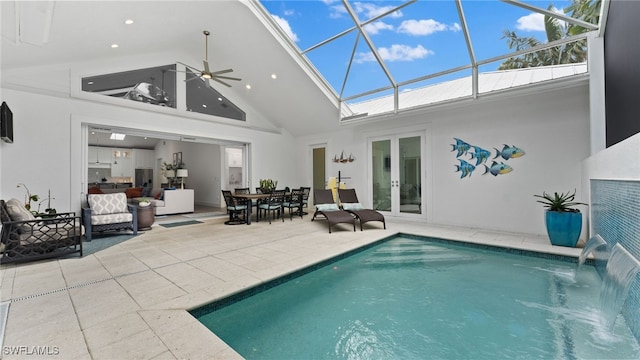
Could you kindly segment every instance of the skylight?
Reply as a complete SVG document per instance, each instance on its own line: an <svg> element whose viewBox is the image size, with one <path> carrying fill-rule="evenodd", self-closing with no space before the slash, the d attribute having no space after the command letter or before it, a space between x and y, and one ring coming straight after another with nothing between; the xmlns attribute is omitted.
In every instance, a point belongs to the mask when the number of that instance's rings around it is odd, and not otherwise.
<svg viewBox="0 0 640 360"><path fill-rule="evenodd" d="M384 113L394 113L407 109L466 98L476 98L482 94L586 73L586 32L596 30L602 0L517 1L513 0L460 0L356 1L350 0L294 1L273 1L261 0L261 4L298 48L299 55L307 59L334 91L341 104L341 120L346 121ZM553 21L554 35L545 32L545 18ZM574 2L586 5L575 9Z"/></svg>

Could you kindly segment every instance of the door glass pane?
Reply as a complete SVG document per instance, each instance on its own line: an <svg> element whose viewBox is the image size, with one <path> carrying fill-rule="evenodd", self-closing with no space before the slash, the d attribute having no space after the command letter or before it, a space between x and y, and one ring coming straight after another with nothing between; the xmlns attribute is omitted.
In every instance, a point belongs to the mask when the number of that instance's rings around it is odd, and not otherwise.
<svg viewBox="0 0 640 360"><path fill-rule="evenodd" d="M391 211L391 140L372 141L372 178L373 200L373 208L378 210L387 211Z"/></svg>
<svg viewBox="0 0 640 360"><path fill-rule="evenodd" d="M399 149L399 165L400 195L400 212L405 213L410 213L421 214L421 147L421 137L409 137L407 138L400 138L398 143Z"/></svg>

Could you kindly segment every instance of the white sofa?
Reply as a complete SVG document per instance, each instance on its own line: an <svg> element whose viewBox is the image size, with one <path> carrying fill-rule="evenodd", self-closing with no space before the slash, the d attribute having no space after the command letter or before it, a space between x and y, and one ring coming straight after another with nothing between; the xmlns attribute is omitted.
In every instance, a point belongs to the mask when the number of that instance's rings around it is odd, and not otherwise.
<svg viewBox="0 0 640 360"><path fill-rule="evenodd" d="M185 213L190 213L194 212L194 189L177 189L175 190L164 190L164 196L162 200L158 199L151 200L155 210L155 215L161 215ZM150 193L151 197L155 197L155 194L163 190L155 189Z"/></svg>

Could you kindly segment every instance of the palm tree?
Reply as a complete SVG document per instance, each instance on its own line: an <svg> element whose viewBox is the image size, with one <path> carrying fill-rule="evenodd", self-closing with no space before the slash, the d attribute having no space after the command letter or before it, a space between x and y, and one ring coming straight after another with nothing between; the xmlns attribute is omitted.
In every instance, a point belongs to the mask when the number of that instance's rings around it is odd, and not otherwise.
<svg viewBox="0 0 640 360"><path fill-rule="evenodd" d="M502 70L572 63L586 62L587 57L586 40L582 39L547 49L536 51L518 56L509 58L502 63L498 69ZM599 20L599 14L602 0L573 0L572 4L565 8L564 12L573 18L582 20L590 23L597 24ZM544 19L547 42L551 42L586 32L587 28L569 23L565 25L560 20L546 15ZM506 39L509 49L519 51L530 49L542 43L534 37L520 37L513 31L506 29L503 34L502 39ZM552 10L554 5L549 5L548 10Z"/></svg>

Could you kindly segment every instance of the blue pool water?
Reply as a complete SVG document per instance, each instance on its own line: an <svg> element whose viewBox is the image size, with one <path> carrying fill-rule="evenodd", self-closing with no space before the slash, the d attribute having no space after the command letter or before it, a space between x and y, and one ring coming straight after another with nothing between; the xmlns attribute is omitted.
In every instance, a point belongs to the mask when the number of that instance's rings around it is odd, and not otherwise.
<svg viewBox="0 0 640 360"><path fill-rule="evenodd" d="M440 241L399 237L385 242L240 300L210 304L191 312L201 322L244 357L248 359L417 359L431 358L456 359L536 358L545 359L639 359L640 348L620 316L613 333L603 330L598 308L601 281L593 266L583 266L576 275L576 263L472 248Z"/></svg>

